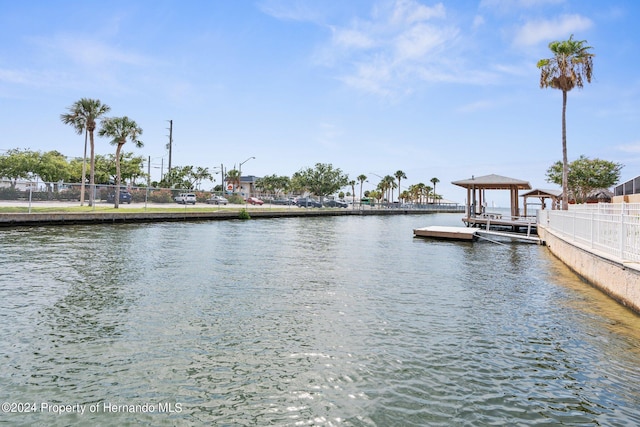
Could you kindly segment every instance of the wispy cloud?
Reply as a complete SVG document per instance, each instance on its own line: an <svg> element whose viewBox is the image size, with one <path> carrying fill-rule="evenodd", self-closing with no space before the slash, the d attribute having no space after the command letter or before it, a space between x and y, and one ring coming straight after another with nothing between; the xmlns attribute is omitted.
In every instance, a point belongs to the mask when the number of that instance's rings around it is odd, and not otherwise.
<svg viewBox="0 0 640 427"><path fill-rule="evenodd" d="M589 29L593 24L591 20L583 16L576 14L571 15L564 15L552 20L540 20L527 22L516 34L514 40L514 45L519 46L531 46L543 41L548 42L563 37L567 37L571 34Z"/></svg>
<svg viewBox="0 0 640 427"><path fill-rule="evenodd" d="M376 41L369 36L367 32L352 28L340 29L342 28L332 28L333 32L333 43L345 49L368 49L376 46Z"/></svg>
<svg viewBox="0 0 640 427"><path fill-rule="evenodd" d="M333 149L338 147L337 141L342 134L342 130L334 124L326 122L319 123L318 135L316 139L319 144L324 148Z"/></svg>
<svg viewBox="0 0 640 427"><path fill-rule="evenodd" d="M322 65L336 69L342 82L359 90L385 96L391 96L411 92L417 82L437 82L455 80L455 72L445 53L454 50L459 40L460 29L446 21L446 10L442 2L429 7L415 0L397 0L378 3L367 18L353 20L345 25L331 27L332 36L327 45L318 50L316 57Z"/></svg>
<svg viewBox="0 0 640 427"><path fill-rule="evenodd" d="M36 44L51 55L61 55L65 58L72 61L78 65L89 67L102 67L106 65L110 65L121 64L139 66L151 65L154 62L146 56L115 47L106 42L89 38L79 34L60 34L51 38L34 40Z"/></svg>
<svg viewBox="0 0 640 427"><path fill-rule="evenodd" d="M483 0L479 3L481 8L490 8L502 10L528 8L564 3L566 0Z"/></svg>
<svg viewBox="0 0 640 427"><path fill-rule="evenodd" d="M463 113L470 113L478 111L487 110L493 108L495 104L491 101L486 100L478 101L464 105L458 108L457 111Z"/></svg>
<svg viewBox="0 0 640 427"><path fill-rule="evenodd" d="M283 20L307 22L319 22L321 15L317 3L306 0L263 0L256 5L264 13L278 19Z"/></svg>
<svg viewBox="0 0 640 427"><path fill-rule="evenodd" d="M94 88L97 86L114 91L136 90L141 81L135 77L144 75L147 80L153 73L149 70L154 70L163 65L161 61L157 60L150 56L119 48L114 44L89 37L84 34L75 34L62 33L45 38L41 37L28 39L31 59L20 68L9 69L9 68L0 69L0 84L7 84L7 87L26 87L57 90L70 88L77 89L84 87Z"/></svg>
<svg viewBox="0 0 640 427"><path fill-rule="evenodd" d="M0 82L12 84L27 84L35 80L35 76L32 75L32 73L23 71L7 69L0 69Z"/></svg>
<svg viewBox="0 0 640 427"><path fill-rule="evenodd" d="M639 141L628 144L618 145L616 148L617 150L628 153L640 153L640 141Z"/></svg>

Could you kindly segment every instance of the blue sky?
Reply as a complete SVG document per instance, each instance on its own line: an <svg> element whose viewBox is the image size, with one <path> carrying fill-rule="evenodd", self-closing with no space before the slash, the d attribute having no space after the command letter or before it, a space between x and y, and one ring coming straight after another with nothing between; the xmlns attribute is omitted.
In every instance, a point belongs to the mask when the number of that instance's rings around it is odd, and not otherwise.
<svg viewBox="0 0 640 427"><path fill-rule="evenodd" d="M465 191L449 184L453 181L493 173L527 180L536 188L555 188L545 181L545 170L561 157L561 91L540 88L537 60L551 56L547 43L574 35L594 48L594 78L592 83L569 93L567 112L569 160L585 155L623 163L622 181L640 175L640 30L640 2L633 0L588 1L580 0L472 0L450 1L405 0L111 1L0 1L0 97L3 138L0 150L18 147L44 151L55 149L69 156L82 157L84 139L59 121L59 115L81 97L97 98L112 107L111 116L128 115L143 128L144 149L124 148L152 159L154 180L159 178L161 162L168 163L168 119L174 123L172 164L231 168L251 157L242 167L243 175L288 175L319 162L334 164L354 179L362 173L370 178L364 189L376 187L380 177L402 169L408 175L402 186L438 179L437 191L446 198L464 203ZM116 151L106 140L97 139L96 151L103 155ZM495 192L488 199L499 205L508 205L506 196Z"/></svg>

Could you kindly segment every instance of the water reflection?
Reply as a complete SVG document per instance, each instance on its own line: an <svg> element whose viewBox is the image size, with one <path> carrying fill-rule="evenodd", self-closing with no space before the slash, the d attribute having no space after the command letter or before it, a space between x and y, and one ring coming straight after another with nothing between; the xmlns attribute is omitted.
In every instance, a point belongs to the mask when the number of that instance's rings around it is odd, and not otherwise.
<svg viewBox="0 0 640 427"><path fill-rule="evenodd" d="M136 403L167 401L183 403L183 412L170 414L95 414L88 416L42 418L41 414L25 415L18 423L59 425L188 424L253 425L470 425L503 424L629 425L639 423L640 381L638 318L581 282L542 247L523 244L502 246L487 242L465 243L413 239L412 228L460 221L458 216L424 216L298 219L51 228L18 232L10 229L0 237L0 257L13 267L0 280L0 340L7 343L0 352L7 368L0 376L3 400Z"/></svg>

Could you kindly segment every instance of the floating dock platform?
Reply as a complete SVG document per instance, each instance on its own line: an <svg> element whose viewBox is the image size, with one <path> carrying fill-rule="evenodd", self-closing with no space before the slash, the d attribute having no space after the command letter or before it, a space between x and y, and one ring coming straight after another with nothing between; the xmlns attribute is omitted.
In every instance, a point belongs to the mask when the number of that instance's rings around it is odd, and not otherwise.
<svg viewBox="0 0 640 427"><path fill-rule="evenodd" d="M486 230L470 227L438 226L430 226L428 227L414 229L414 237L424 237L444 239L470 241L474 241L480 238L486 240L496 243L501 243L491 239L494 238L506 238L512 240L541 244L545 243L539 237L521 233L511 232L502 232L490 230Z"/></svg>
<svg viewBox="0 0 640 427"><path fill-rule="evenodd" d="M463 240L472 241L478 239L477 229L466 227L442 226L431 226L427 227L414 229L414 236L421 237L426 237L446 239Z"/></svg>

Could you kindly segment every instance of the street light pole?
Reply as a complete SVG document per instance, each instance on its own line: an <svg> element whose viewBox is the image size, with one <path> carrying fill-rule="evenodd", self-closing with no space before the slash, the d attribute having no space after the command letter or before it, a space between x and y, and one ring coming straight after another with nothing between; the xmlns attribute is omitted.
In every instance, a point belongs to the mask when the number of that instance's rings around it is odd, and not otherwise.
<svg viewBox="0 0 640 427"><path fill-rule="evenodd" d="M172 146L173 140L172 136L173 130L173 120L168 120L170 125L169 130L169 142L167 146L169 153L168 168L168 172L172 171L171 170L172 164Z"/></svg>
<svg viewBox="0 0 640 427"><path fill-rule="evenodd" d="M224 167L222 163L221 164L220 169L221 167L222 183L222 190L221 194L224 195L226 194L225 179L226 178L225 173Z"/></svg>
<svg viewBox="0 0 640 427"><path fill-rule="evenodd" d="M250 157L244 161L239 164L239 174L241 177L241 171L242 165L249 161L249 160L254 159L256 158L252 156L253 157Z"/></svg>
<svg viewBox="0 0 640 427"><path fill-rule="evenodd" d="M256 158L252 156L247 159L239 164L239 175L238 179L240 180L240 187L242 188L241 178L242 176L241 171L242 165L252 159L254 159Z"/></svg>

